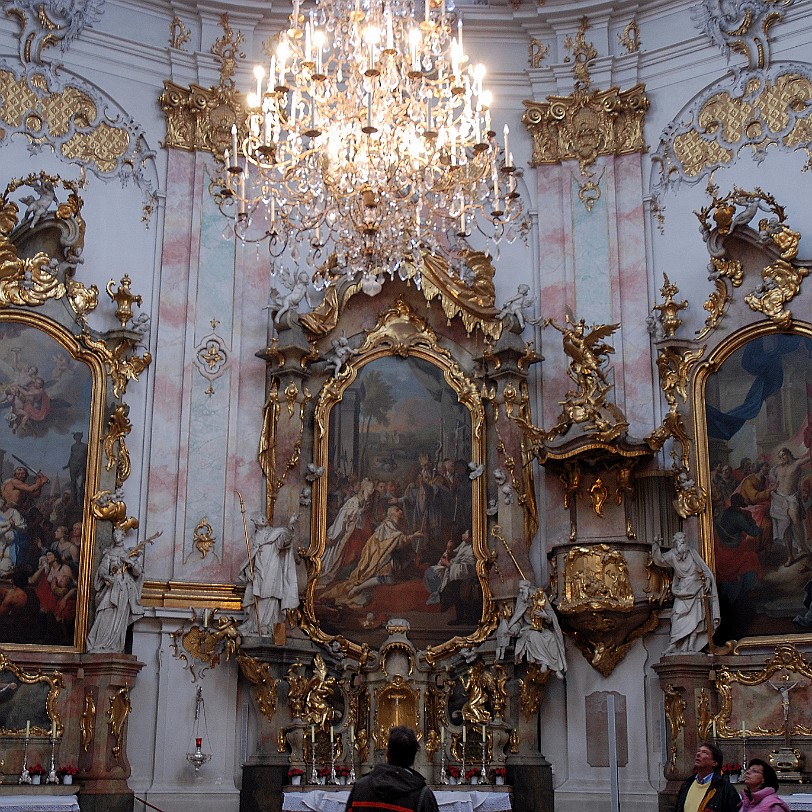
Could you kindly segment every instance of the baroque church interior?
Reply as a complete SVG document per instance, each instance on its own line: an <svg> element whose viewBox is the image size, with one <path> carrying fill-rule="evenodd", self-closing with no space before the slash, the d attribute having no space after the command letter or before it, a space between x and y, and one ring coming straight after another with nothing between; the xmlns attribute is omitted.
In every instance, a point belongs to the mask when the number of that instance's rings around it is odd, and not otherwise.
<svg viewBox="0 0 812 812"><path fill-rule="evenodd" d="M0 809L342 811L351 785L384 759L389 728L411 726L421 741L416 763L445 811L671 810L703 740L723 748L726 779L734 783L752 756L772 763L790 809L812 809L802 786L812 774L812 318L808 227L812 120L812 5L806 0L306 0L70 0L4 0L0 26L0 476Z"/></svg>

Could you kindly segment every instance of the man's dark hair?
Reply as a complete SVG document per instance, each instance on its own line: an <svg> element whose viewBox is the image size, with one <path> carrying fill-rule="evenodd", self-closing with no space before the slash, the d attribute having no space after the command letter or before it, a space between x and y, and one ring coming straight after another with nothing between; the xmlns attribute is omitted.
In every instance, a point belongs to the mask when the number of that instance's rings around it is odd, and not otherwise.
<svg viewBox="0 0 812 812"><path fill-rule="evenodd" d="M717 767L714 772L720 771L724 761L723 751L715 744L709 741L705 741L699 746L707 748L711 752Z"/></svg>
<svg viewBox="0 0 812 812"><path fill-rule="evenodd" d="M419 747L415 732L410 728L403 726L397 726L390 729L387 750L387 761L390 765L402 767L412 767Z"/></svg>
<svg viewBox="0 0 812 812"><path fill-rule="evenodd" d="M777 774L771 765L762 759L754 758L749 761L747 766L750 767L755 765L763 767L762 768L764 779L764 787L771 787L778 791L779 785Z"/></svg>

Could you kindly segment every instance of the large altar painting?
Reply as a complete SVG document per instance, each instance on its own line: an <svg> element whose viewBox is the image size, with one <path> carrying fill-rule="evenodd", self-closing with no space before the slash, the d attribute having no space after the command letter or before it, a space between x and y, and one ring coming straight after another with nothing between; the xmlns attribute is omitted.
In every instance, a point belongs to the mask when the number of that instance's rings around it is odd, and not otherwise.
<svg viewBox="0 0 812 812"><path fill-rule="evenodd" d="M444 378L443 370L424 358L387 356L366 363L329 412L326 535L319 576L315 586L315 612L323 631L376 647L384 641L386 620L403 617L411 623L410 639L419 646L439 644L457 635L464 636L474 632L482 615L483 592L477 575L472 520L472 482L468 465L472 458L472 416Z"/></svg>
<svg viewBox="0 0 812 812"><path fill-rule="evenodd" d="M726 358L715 374L708 375L705 396L712 516L713 552L723 619L715 637L718 642L752 636L812 633L812 465L809 458L812 445L812 338L808 335L770 333L752 339Z"/></svg>
<svg viewBox="0 0 812 812"><path fill-rule="evenodd" d="M24 321L1 320L0 325L0 481L0 643L73 646L79 597L80 567L93 379L89 366L76 358L52 335Z"/></svg>

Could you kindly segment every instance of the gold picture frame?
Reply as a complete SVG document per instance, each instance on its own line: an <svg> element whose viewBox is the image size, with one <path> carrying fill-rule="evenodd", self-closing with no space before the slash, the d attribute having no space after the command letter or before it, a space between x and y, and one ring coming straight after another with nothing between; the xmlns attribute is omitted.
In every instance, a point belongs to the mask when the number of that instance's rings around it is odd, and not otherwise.
<svg viewBox="0 0 812 812"><path fill-rule="evenodd" d="M0 736L23 737L27 734L37 737L50 737L54 729L57 737L61 736L64 728L56 709L57 698L63 686L63 676L59 671L45 672L27 672L10 660L4 653L0 650ZM9 674L12 679L4 679Z"/></svg>
<svg viewBox="0 0 812 812"><path fill-rule="evenodd" d="M337 648L360 660L370 648L378 649L385 639L387 621L396 616L410 622L410 639L436 659L483 641L496 625L488 579L491 557L486 538L484 477L468 478L468 465L483 466L485 458L485 411L477 386L426 322L401 298L383 312L363 343L335 377L328 379L320 393L314 413L314 465L328 472L314 482L310 546L301 552L307 566L307 583L300 624L315 642ZM449 539L438 534L469 530L475 565L475 589L481 590L481 611L465 635L425 626L427 613L438 610L431 605L405 612L401 606L388 617L376 617L373 629L365 627L375 605L375 587L350 586L363 568L365 538L355 539L355 554L328 572L325 558L341 466L356 482L356 493L364 491L363 500L373 501L372 484L380 492L384 518L391 518L389 508L406 507L410 484L424 487L441 461L450 470L450 423L465 439L452 454L456 472L465 467L464 497L458 497L456 520L433 533L400 515L412 540L402 546L415 555L414 567L433 566ZM377 380L380 422L375 433L366 430L375 423L361 398L370 396L373 379ZM436 459L426 460L428 440L438 443ZM398 371L398 385L387 388L381 381ZM439 405L431 410L426 392L431 386ZM425 576L411 580L418 592ZM393 589L398 587L397 576L385 586ZM450 540L462 547L462 535ZM454 622L440 612L444 625ZM424 606L431 596L420 594ZM393 434L400 434L399 442L390 441ZM386 482L387 494L382 494L381 482Z"/></svg>

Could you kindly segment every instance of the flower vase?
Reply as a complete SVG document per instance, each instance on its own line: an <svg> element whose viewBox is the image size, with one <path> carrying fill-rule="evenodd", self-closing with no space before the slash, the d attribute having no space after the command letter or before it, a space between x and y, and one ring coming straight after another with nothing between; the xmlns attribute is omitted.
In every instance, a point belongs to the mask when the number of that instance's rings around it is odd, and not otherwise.
<svg viewBox="0 0 812 812"><path fill-rule="evenodd" d="M294 786L300 786L301 784L302 776L300 775L295 775L291 776L291 784Z"/></svg>
<svg viewBox="0 0 812 812"><path fill-rule="evenodd" d="M504 776L496 776L495 779L495 785L501 786L505 784L505 780Z"/></svg>
<svg viewBox="0 0 812 812"><path fill-rule="evenodd" d="M449 775L448 780L449 785L456 785L457 783L457 778L450 776Z"/></svg>
<svg viewBox="0 0 812 812"><path fill-rule="evenodd" d="M478 785L479 775L475 775L470 778L469 784L470 782L470 785Z"/></svg>
<svg viewBox="0 0 812 812"><path fill-rule="evenodd" d="M62 781L63 785L71 785L73 782L73 776L71 775L67 775L63 776Z"/></svg>
<svg viewBox="0 0 812 812"><path fill-rule="evenodd" d="M41 776L39 775L32 775L31 777L33 786L34 785L39 785L41 782Z"/></svg>
<svg viewBox="0 0 812 812"><path fill-rule="evenodd" d="M344 786L347 784L347 778L344 776L339 776L337 780L339 785Z"/></svg>

